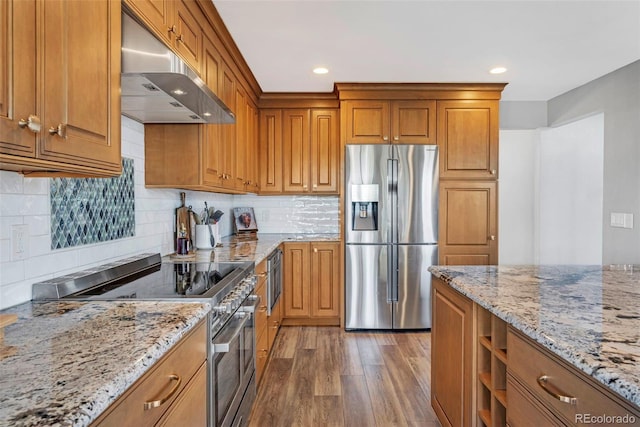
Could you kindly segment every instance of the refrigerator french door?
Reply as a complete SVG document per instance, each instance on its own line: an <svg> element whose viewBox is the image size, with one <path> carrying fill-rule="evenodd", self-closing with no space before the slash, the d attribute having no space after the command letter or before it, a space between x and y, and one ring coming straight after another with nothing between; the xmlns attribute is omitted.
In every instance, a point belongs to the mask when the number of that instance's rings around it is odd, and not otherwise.
<svg viewBox="0 0 640 427"><path fill-rule="evenodd" d="M346 145L345 162L345 329L431 329L431 275L426 269L437 262L438 157L437 145Z"/></svg>

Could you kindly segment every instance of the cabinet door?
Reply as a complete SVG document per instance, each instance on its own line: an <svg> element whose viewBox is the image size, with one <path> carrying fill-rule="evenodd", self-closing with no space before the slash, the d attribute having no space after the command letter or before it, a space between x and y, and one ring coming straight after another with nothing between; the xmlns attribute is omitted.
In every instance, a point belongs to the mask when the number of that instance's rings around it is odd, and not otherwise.
<svg viewBox="0 0 640 427"><path fill-rule="evenodd" d="M175 51L199 74L201 72L202 42L202 38L203 34L199 22L206 22L204 17L197 4L192 0L180 0L175 3L176 10L175 13L175 19L176 33L174 45Z"/></svg>
<svg viewBox="0 0 640 427"><path fill-rule="evenodd" d="M438 144L440 148L440 178L497 178L498 160L498 137L499 127L498 101L461 100L457 101L437 101L438 139Z"/></svg>
<svg viewBox="0 0 640 427"><path fill-rule="evenodd" d="M288 243L284 245L284 257L283 261L284 283L282 295L284 297L283 317L309 317L310 313L309 298L309 273L310 269L309 248L309 243Z"/></svg>
<svg viewBox="0 0 640 427"><path fill-rule="evenodd" d="M283 173L284 177L283 190L284 193L300 193L309 191L309 166L310 162L309 149L309 131L310 111L307 109L286 109L283 113L283 147L284 169Z"/></svg>
<svg viewBox="0 0 640 427"><path fill-rule="evenodd" d="M19 121L25 121L31 116L38 117L36 106L36 10L35 1L15 0L0 2L0 153L11 154L31 157L35 156L37 134L26 128L20 128Z"/></svg>
<svg viewBox="0 0 640 427"><path fill-rule="evenodd" d="M315 242L310 244L311 250L311 279L310 283L311 291L311 317L338 317L340 313L339 282L340 284L340 247L339 243L329 242Z"/></svg>
<svg viewBox="0 0 640 427"><path fill-rule="evenodd" d="M203 153L202 157L203 167L203 182L209 185L217 187L223 185L224 145L221 140L222 134L221 129L221 125L207 124L204 127ZM218 94L219 74L221 66L221 56L214 43L209 37L203 37L203 44L202 76L205 83L214 93Z"/></svg>
<svg viewBox="0 0 640 427"><path fill-rule="evenodd" d="M246 109L247 127L247 145L246 180L247 184L245 190L253 193L257 193L259 189L258 157L259 153L257 132L258 114L257 109L247 97Z"/></svg>
<svg viewBox="0 0 640 427"><path fill-rule="evenodd" d="M174 2L170 0L125 0L125 4L131 8L135 13L154 33L168 44L170 44L173 32L175 32L172 27L174 23L173 20L174 11L172 9Z"/></svg>
<svg viewBox="0 0 640 427"><path fill-rule="evenodd" d="M439 262L446 265L459 264L497 264L497 183L493 181L442 181L440 185L439 220Z"/></svg>
<svg viewBox="0 0 640 427"><path fill-rule="evenodd" d="M439 419L443 426L470 426L473 409L472 395L473 337L473 303L468 299L452 290L438 279L434 279L432 292L433 314L433 322L431 334L431 358L432 362L431 383L431 403Z"/></svg>
<svg viewBox="0 0 640 427"><path fill-rule="evenodd" d="M47 36L42 38L43 75L41 82L41 91L44 95L43 112L43 143L40 149L43 158L102 167L114 170L121 170L120 137L120 86L121 6L120 2L106 0L86 1L42 1L42 32Z"/></svg>
<svg viewBox="0 0 640 427"><path fill-rule="evenodd" d="M260 156L260 194L277 194L282 193L282 173L283 169L282 156L282 110L278 109L262 109L260 112L260 136L259 140Z"/></svg>
<svg viewBox="0 0 640 427"><path fill-rule="evenodd" d="M236 95L235 102L236 112L235 135L235 171L234 188L240 191L244 191L245 187L246 177L247 145L247 126L246 95L243 88L238 84L236 84Z"/></svg>
<svg viewBox="0 0 640 427"><path fill-rule="evenodd" d="M339 161L340 157L339 148L339 131L338 110L311 110L311 156L311 191L321 193L332 193L337 194L339 190L338 178L339 174Z"/></svg>
<svg viewBox="0 0 640 427"><path fill-rule="evenodd" d="M223 145L222 149L223 159L223 184L225 188L232 189L235 187L234 180L235 154L235 134L236 126L233 124L222 124L221 127L221 140ZM219 81L220 97L224 104L228 106L236 117L237 122L237 113L235 103L235 86L236 84L235 77L224 60L221 63L222 66L219 72Z"/></svg>
<svg viewBox="0 0 640 427"><path fill-rule="evenodd" d="M396 101L392 103L392 119L391 123L392 135L392 142L406 144L436 144L436 102L425 100L408 100L406 101Z"/></svg>
<svg viewBox="0 0 640 427"><path fill-rule="evenodd" d="M341 108L343 116L341 121L345 127L345 142L348 144L358 144L389 143L390 127L389 102L385 101L374 101L364 100L362 101L346 101L342 103Z"/></svg>

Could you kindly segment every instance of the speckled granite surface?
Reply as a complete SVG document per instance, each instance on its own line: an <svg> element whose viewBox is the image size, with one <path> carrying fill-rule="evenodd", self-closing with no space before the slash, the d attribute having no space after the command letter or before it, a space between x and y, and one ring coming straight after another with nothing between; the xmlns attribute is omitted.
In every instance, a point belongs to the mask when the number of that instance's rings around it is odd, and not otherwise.
<svg viewBox="0 0 640 427"><path fill-rule="evenodd" d="M433 266L428 269L452 287L487 309L550 350L636 405L640 406L640 266L473 266Z"/></svg>
<svg viewBox="0 0 640 427"><path fill-rule="evenodd" d="M18 314L17 322L5 328L4 348L0 354L9 356L0 358L0 426L87 426L141 376L210 311L209 305L204 303L144 302L72 302L68 303L51 302L47 303L26 303L3 311L2 314Z"/></svg>
<svg viewBox="0 0 640 427"><path fill-rule="evenodd" d="M288 241L339 241L339 234L271 234L258 233L256 239L237 237L239 236L228 236L221 239L222 247L217 247L213 250L200 250L196 252L196 260L200 261L211 260L227 262L228 261L253 261L257 264L267 257L280 243ZM164 257L162 262L168 262L173 261L168 257Z"/></svg>

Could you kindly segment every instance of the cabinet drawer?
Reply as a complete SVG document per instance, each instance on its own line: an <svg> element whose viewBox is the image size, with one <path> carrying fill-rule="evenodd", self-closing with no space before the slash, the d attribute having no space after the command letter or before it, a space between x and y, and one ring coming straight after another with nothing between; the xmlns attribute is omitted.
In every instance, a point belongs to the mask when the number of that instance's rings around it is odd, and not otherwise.
<svg viewBox="0 0 640 427"><path fill-rule="evenodd" d="M619 416L632 415L639 417L638 412L623 404L622 400L611 394L598 383L588 378L581 372L567 365L545 350L539 345L509 330L507 346L509 354L509 362L508 367L509 373L524 385L534 396L554 413L570 424L580 424L581 417L585 414L595 417L604 415L611 416ZM566 403L553 396L553 393L575 399L574 403ZM538 383L542 376L546 376L546 382Z"/></svg>
<svg viewBox="0 0 640 427"><path fill-rule="evenodd" d="M154 425L171 405L206 359L207 342L206 331L206 321L202 321L196 329L179 343L148 372L140 379L117 401L108 409L105 417L96 425L103 426L120 426L124 425L147 426ZM145 402L156 401L167 397L171 396L163 404L157 407L145 410Z"/></svg>
<svg viewBox="0 0 640 427"><path fill-rule="evenodd" d="M549 426L563 426L563 424L551 414L548 410L543 407L523 388L510 376L508 376L507 383L508 408L507 411L507 424L512 427L532 426L533 425L538 426L542 425Z"/></svg>
<svg viewBox="0 0 640 427"><path fill-rule="evenodd" d="M264 328L266 328L268 320L267 317L267 307L266 288L266 284L261 284L256 288L255 293L260 299L260 301L257 307L255 314L255 320L256 336L258 336Z"/></svg>
<svg viewBox="0 0 640 427"><path fill-rule="evenodd" d="M259 384L268 360L269 354L268 337L268 333L266 329L259 333L258 333L256 341L256 383Z"/></svg>
<svg viewBox="0 0 640 427"><path fill-rule="evenodd" d="M281 304L282 298L280 298L276 304L272 309L271 314L268 318L268 326L267 330L268 336L268 348L271 349L275 340L275 338L279 330L281 319Z"/></svg>
<svg viewBox="0 0 640 427"><path fill-rule="evenodd" d="M207 401L207 366L204 362L200 368L186 387L184 391L159 422L157 426L167 427L183 425L193 427L205 427L207 424L207 413L206 409Z"/></svg>

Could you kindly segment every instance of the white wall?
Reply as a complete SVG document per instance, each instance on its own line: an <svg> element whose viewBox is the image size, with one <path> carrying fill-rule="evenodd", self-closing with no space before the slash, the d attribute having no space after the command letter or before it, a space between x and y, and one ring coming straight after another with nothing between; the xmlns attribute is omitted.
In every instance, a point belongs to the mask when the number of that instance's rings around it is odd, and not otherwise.
<svg viewBox="0 0 640 427"><path fill-rule="evenodd" d="M122 116L122 156L134 159L135 203L135 236L107 242L62 249L51 250L51 218L49 189L51 180L44 178L26 178L14 172L0 171L0 309L31 300L31 284L45 279L70 273L138 253L149 252L159 252L165 255L173 252L173 233L174 211L180 201L178 189L148 189L144 187L144 126ZM215 193L186 191L186 201L197 213L203 209L205 200L212 206L225 212L220 222L222 237L232 234L232 207L237 206L254 206L260 232L294 232L315 233L338 232L337 197L282 197L234 196ZM11 259L11 227L15 224L26 224L28 228L28 258L16 261ZM312 226L316 219L318 226Z"/></svg>
<svg viewBox="0 0 640 427"><path fill-rule="evenodd" d="M541 130L540 137L539 199L537 208L539 216L538 242L539 264L601 264L603 248L603 187L604 143L604 114L598 114L563 126Z"/></svg>
<svg viewBox="0 0 640 427"><path fill-rule="evenodd" d="M534 213L535 193L537 185L535 178L536 153L539 136L538 131L532 130L501 130L499 138L499 193L498 197L499 207L498 230L499 242L499 263L508 265L529 264L534 263Z"/></svg>

